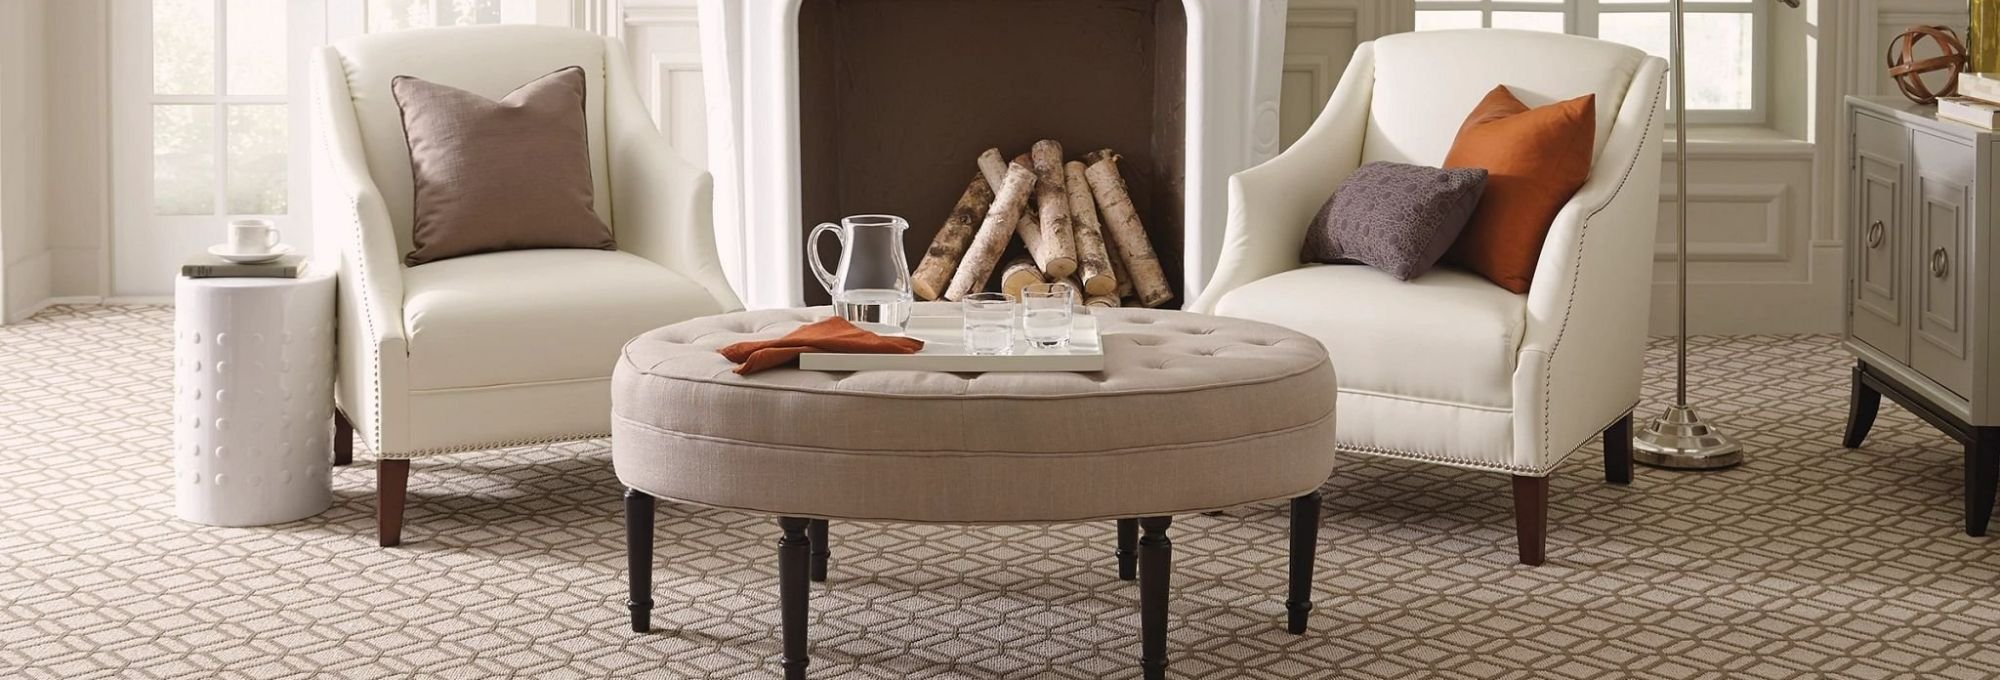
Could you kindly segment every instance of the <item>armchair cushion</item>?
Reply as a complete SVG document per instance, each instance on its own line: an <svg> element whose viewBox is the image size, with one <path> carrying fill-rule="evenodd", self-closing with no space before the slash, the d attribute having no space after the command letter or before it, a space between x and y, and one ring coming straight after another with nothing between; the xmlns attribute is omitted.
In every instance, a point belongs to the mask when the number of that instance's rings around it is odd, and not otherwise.
<svg viewBox="0 0 2000 680"><path fill-rule="evenodd" d="M445 260L405 270L404 322L408 333L410 387L415 390L482 387L537 382L606 378L626 341L649 329L724 310L702 285L650 261L625 252L573 249L543 249L481 254Z"/></svg>
<svg viewBox="0 0 2000 680"><path fill-rule="evenodd" d="M1525 325L1525 298L1499 288L1475 274L1444 266L1408 283L1369 267L1353 265L1307 266L1250 283L1228 293L1218 302L1217 314L1272 323L1300 331L1322 342L1341 371L1340 391L1483 409L1509 409L1513 404L1513 378Z"/></svg>
<svg viewBox="0 0 2000 680"><path fill-rule="evenodd" d="M1466 119L1443 165L1449 168L1480 168L1488 171L1487 187L1461 237L1449 253L1449 258L1514 293L1525 293L1529 288L1543 245L1555 217L1590 176L1595 120L1595 96L1589 94L1530 110L1503 85L1493 88Z"/></svg>
<svg viewBox="0 0 2000 680"><path fill-rule="evenodd" d="M593 190L585 113L586 83L582 67L571 66L530 81L497 101L461 89L409 76L395 77L390 83L403 117L414 179L415 211L411 252L404 257L409 266L477 253L540 248L616 248L610 229L593 211Z"/></svg>
<svg viewBox="0 0 2000 680"><path fill-rule="evenodd" d="M1421 275L1433 268L1455 241L1479 202L1487 174L1482 168L1446 169L1376 161L1363 165L1347 178L1309 226L1300 259L1304 262L1339 264L1358 263L1370 265L1405 281Z"/></svg>

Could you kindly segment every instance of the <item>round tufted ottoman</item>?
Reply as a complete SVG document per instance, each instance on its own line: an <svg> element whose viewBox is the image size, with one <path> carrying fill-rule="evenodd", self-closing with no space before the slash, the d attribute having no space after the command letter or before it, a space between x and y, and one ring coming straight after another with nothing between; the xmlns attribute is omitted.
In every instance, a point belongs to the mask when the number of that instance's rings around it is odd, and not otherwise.
<svg viewBox="0 0 2000 680"><path fill-rule="evenodd" d="M648 630L654 498L776 515L782 528L779 565L786 677L804 677L806 581L823 580L829 551L826 519L938 523L1040 523L1118 520L1120 578L1140 580L1145 675L1162 678L1165 662L1166 598L1172 516L1292 498L1292 557L1288 628L1302 633L1307 616L1321 485L1333 469L1335 377L1322 345L1307 336L1267 324L1180 312L1130 309L1097 310L1107 367L1096 373L950 373L911 371L816 372L787 368L739 377L716 349L739 340L773 338L830 313L828 309L745 311L693 320L645 333L627 344L613 374L612 448L617 476L626 487L632 627ZM918 315L956 314L956 304L919 304Z"/></svg>

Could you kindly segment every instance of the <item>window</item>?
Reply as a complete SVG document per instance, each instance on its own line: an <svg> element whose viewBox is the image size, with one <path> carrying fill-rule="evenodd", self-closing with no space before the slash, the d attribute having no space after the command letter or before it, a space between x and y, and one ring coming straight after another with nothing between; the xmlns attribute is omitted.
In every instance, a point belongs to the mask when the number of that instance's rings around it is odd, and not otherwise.
<svg viewBox="0 0 2000 680"><path fill-rule="evenodd" d="M498 23L502 21L502 0L367 0L367 25L370 32L441 26Z"/></svg>
<svg viewBox="0 0 2000 680"><path fill-rule="evenodd" d="M1766 124L1765 99L1767 76L1764 43L1767 27L1766 0L1689 0L1685 3L1687 27L1687 102L1692 123ZM1635 46L1664 59L1669 56L1671 3L1658 0L1416 0L1416 30L1489 27L1563 32L1598 37Z"/></svg>

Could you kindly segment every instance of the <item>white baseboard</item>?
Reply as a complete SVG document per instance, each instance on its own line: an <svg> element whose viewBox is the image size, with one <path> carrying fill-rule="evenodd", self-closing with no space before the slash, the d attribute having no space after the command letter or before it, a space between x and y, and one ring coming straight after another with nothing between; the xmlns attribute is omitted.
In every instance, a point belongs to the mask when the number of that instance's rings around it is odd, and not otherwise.
<svg viewBox="0 0 2000 680"><path fill-rule="evenodd" d="M112 296L101 298L99 303L110 305L147 305L170 306L174 303L174 298L170 295L163 296Z"/></svg>

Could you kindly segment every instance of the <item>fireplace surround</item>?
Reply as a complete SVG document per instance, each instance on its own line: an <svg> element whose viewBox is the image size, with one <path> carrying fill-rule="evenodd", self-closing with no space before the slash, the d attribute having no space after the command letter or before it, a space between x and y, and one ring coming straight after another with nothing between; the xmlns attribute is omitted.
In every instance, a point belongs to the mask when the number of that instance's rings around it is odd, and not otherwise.
<svg viewBox="0 0 2000 680"><path fill-rule="evenodd" d="M1278 81L1286 4L1283 0L776 0L754 3L705 0L700 7L719 245L729 276L753 308L826 301L804 264L803 236L814 224L861 212L887 212L907 217L913 226L905 245L915 262L976 170L973 160L983 148L998 147L1011 158L1038 138L1058 139L1072 156L1107 146L1124 155L1121 167L1181 304L1197 295L1220 251L1228 175L1275 155L1278 143Z"/></svg>

